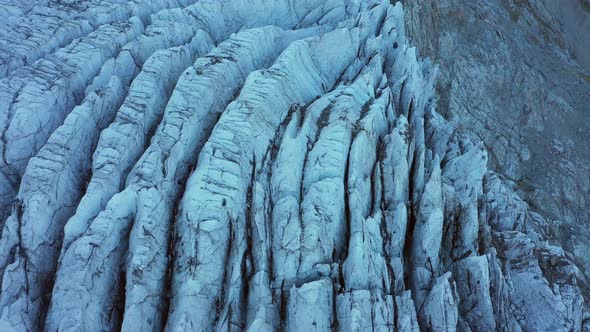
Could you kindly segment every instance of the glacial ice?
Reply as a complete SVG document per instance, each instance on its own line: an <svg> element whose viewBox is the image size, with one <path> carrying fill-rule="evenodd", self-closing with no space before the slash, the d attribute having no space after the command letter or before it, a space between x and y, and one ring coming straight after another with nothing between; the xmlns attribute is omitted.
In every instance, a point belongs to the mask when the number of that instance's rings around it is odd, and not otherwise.
<svg viewBox="0 0 590 332"><path fill-rule="evenodd" d="M581 330L587 313L575 266L562 249L546 242L529 224L528 206L502 176L487 169L488 153L480 140L437 113L436 66L420 58L405 34L403 4L376 0L114 1L90 1L85 8L45 8L55 14L46 18L39 15L42 5L3 4L8 22L0 27L1 49L23 41L23 48L15 48L12 62L0 61L0 154L0 226L0 330L93 331L117 330L174 331L367 331L492 331ZM20 34L1 37L32 23L37 39Z"/></svg>

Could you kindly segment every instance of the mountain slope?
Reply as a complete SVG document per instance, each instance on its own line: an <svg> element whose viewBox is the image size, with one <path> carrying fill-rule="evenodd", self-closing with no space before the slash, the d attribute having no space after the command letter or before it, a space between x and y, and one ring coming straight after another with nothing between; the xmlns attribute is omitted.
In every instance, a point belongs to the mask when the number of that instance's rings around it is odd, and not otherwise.
<svg viewBox="0 0 590 332"><path fill-rule="evenodd" d="M427 2L406 0L406 22L411 40L417 45L422 55L439 64L440 72L437 89L440 100L438 110L448 118L474 133L483 140L490 154L490 168L504 175L535 212L530 217L539 231L566 249L567 253L585 273L585 278L590 277L590 262L587 258L590 253L590 234L588 214L590 201L590 124L590 72L584 51L576 50L587 44L588 38L576 36L587 33L590 14L584 1L565 1L511 0L474 2L458 0Z"/></svg>

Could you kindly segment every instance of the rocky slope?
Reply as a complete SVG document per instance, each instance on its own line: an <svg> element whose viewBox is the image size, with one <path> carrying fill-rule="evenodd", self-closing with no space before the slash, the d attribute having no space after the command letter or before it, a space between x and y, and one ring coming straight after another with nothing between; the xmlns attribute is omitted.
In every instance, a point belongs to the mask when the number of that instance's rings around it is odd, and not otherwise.
<svg viewBox="0 0 590 332"><path fill-rule="evenodd" d="M394 331L590 331L584 277L570 256L539 226L544 214L532 212L508 177L489 169L487 143L445 112L446 100L439 87L448 70L421 58L405 32L416 7L377 0L244 0L42 1L26 3L2 0L0 57L1 201L2 231L0 241L0 330L13 331L213 331Z"/></svg>
<svg viewBox="0 0 590 332"><path fill-rule="evenodd" d="M529 218L539 232L551 240L553 244L563 246L568 257L576 262L585 275L583 282L587 285L590 275L590 220L588 212L590 207L590 72L587 34L590 28L590 8L588 0L547 1L543 0L498 0L477 2L460 0L422 1L404 0L407 30L413 43L418 46L421 55L430 57L441 68L436 87L439 98L438 111L448 119L457 123L482 139L490 155L490 169L503 174L507 181L530 206Z"/></svg>

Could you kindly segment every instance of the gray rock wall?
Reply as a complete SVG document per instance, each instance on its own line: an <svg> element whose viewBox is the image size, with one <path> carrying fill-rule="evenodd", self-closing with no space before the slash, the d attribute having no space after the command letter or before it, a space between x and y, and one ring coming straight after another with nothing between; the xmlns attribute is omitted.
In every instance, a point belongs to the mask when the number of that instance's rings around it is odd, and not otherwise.
<svg viewBox="0 0 590 332"><path fill-rule="evenodd" d="M506 181L529 205L534 214L527 216L538 230L573 257L587 279L590 274L589 247L590 161L590 71L584 49L588 46L589 16L587 1L498 0L477 2L458 0L426 1L405 0L406 22L409 38L418 47L421 56L427 57L439 65L440 73L437 83L437 91L440 101L437 110L457 125L477 135L484 143L489 155L488 167L504 176ZM537 212L545 218L536 218Z"/></svg>

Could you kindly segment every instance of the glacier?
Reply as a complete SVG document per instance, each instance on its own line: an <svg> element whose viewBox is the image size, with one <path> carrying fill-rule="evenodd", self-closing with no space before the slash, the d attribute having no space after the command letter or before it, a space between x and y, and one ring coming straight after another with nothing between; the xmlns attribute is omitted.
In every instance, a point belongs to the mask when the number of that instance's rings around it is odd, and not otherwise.
<svg viewBox="0 0 590 332"><path fill-rule="evenodd" d="M590 311L584 273L568 251L538 229L543 216L532 209L508 176L489 167L493 152L481 138L458 121L438 112L440 66L421 56L406 28L409 16L401 2L374 0L135 0L23 2L7 0L0 3L0 154L0 331L590 331Z"/></svg>

